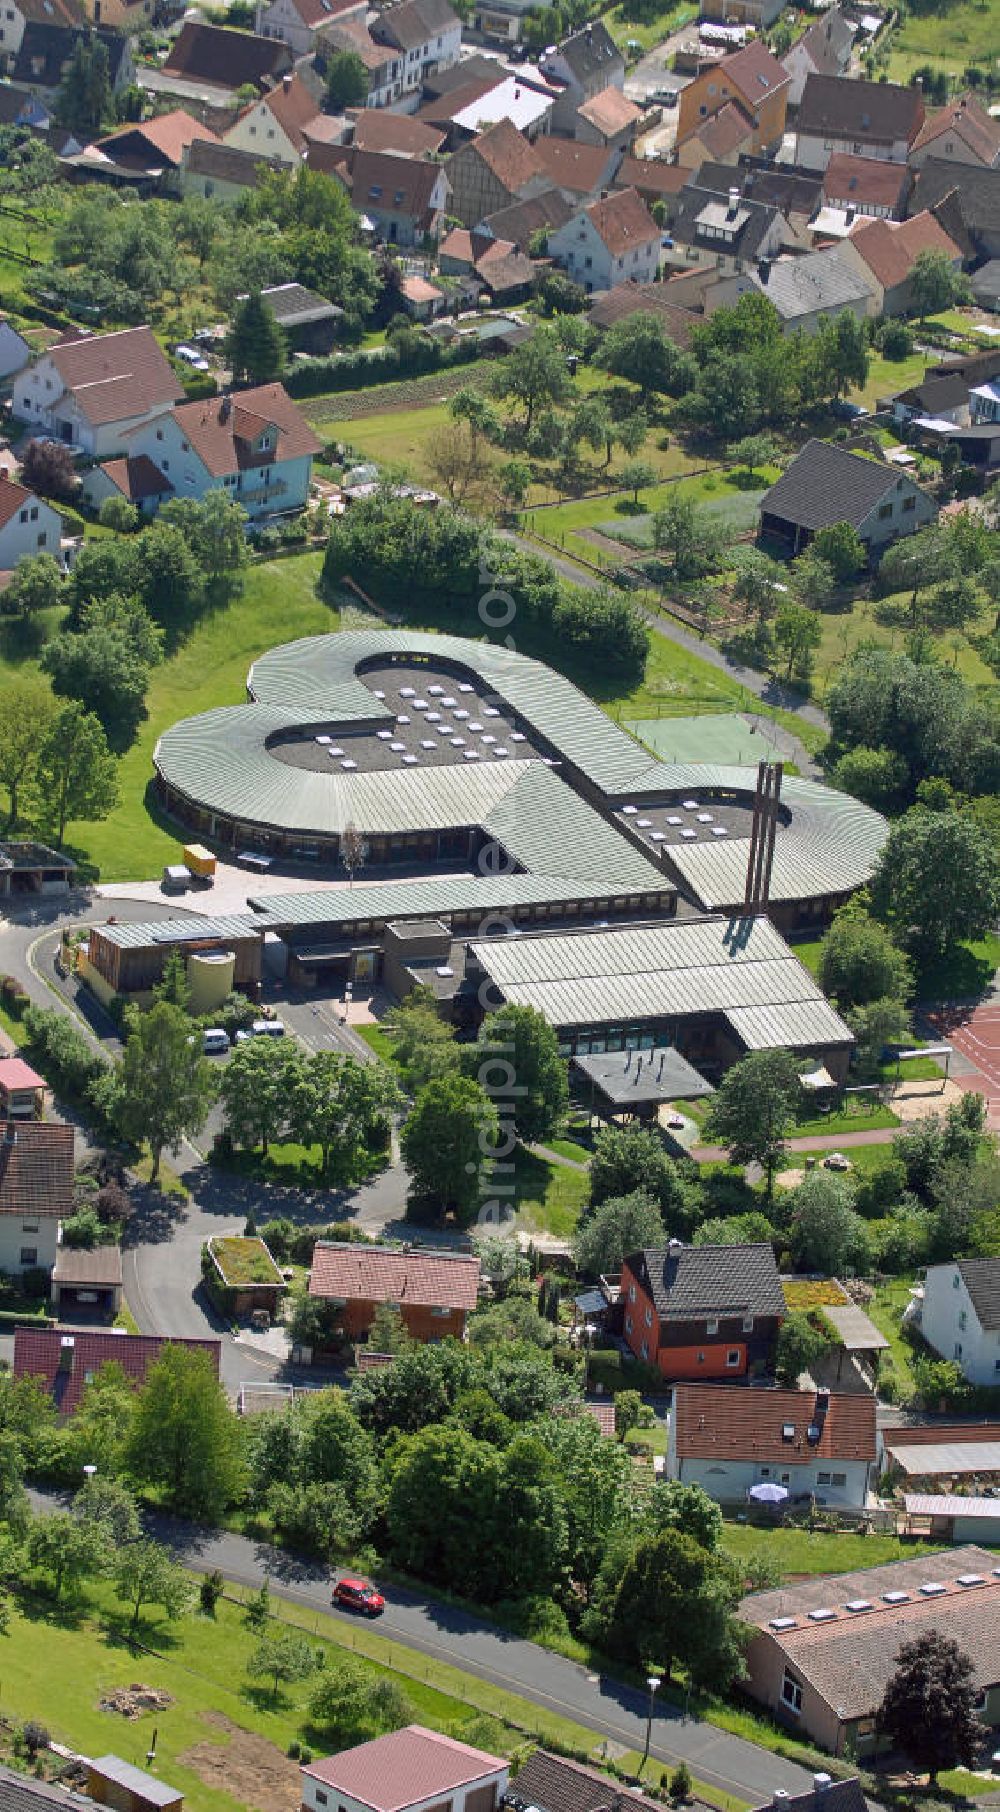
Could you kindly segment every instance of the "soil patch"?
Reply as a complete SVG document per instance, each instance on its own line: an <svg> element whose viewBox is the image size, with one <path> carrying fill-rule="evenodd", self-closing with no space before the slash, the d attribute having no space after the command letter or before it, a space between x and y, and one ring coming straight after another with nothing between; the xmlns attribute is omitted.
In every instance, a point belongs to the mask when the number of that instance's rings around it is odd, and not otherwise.
<svg viewBox="0 0 1000 1812"><path fill-rule="evenodd" d="M207 1711L202 1714L205 1721L228 1735L229 1740L221 1745L207 1741L196 1744L178 1757L179 1762L193 1771L208 1786L226 1792L234 1799L258 1812L298 1812L301 1805L300 1767L266 1738L244 1730L221 1713Z"/></svg>
<svg viewBox="0 0 1000 1812"><path fill-rule="evenodd" d="M135 1719L149 1712L165 1710L174 1702L167 1692L138 1683L112 1689L99 1702L99 1709L117 1713L129 1719Z"/></svg>

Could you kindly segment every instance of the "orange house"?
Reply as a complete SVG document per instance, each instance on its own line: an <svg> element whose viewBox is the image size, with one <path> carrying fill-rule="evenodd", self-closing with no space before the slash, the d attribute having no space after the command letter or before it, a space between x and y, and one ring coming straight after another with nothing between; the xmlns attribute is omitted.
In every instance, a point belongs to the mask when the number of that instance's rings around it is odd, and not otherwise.
<svg viewBox="0 0 1000 1812"><path fill-rule="evenodd" d="M755 156L767 156L779 148L785 131L788 92L792 77L762 43L756 40L705 69L680 94L677 135L678 148L709 119L733 101L747 113L752 124L751 137L740 148Z"/></svg>
<svg viewBox="0 0 1000 1812"><path fill-rule="evenodd" d="M622 1264L621 1289L624 1339L636 1357L656 1367L667 1380L745 1380L749 1374L770 1369L777 1332L785 1313L784 1297L771 1244L689 1247L674 1239L665 1250L648 1250L629 1255Z"/></svg>
<svg viewBox="0 0 1000 1812"><path fill-rule="evenodd" d="M434 1342L449 1337L464 1338L467 1315L476 1306L480 1272L479 1257L445 1252L320 1241L315 1245L308 1294L331 1304L337 1311L337 1329L351 1340L366 1340L378 1305L385 1303L397 1307L408 1333L419 1342Z"/></svg>

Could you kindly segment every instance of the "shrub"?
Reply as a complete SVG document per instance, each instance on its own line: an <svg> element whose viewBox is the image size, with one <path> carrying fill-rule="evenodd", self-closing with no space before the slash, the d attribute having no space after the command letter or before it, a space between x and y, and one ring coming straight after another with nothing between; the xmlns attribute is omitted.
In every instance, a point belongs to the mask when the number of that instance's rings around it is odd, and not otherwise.
<svg viewBox="0 0 1000 1812"><path fill-rule="evenodd" d="M224 1576L218 1568L204 1576L200 1583L199 1596L201 1609L207 1615L214 1617L217 1604L224 1592L225 1584Z"/></svg>
<svg viewBox="0 0 1000 1812"><path fill-rule="evenodd" d="M21 1742L29 1755L33 1757L42 1749L49 1747L50 1736L46 1727L36 1720L29 1719L22 1725L20 1733Z"/></svg>

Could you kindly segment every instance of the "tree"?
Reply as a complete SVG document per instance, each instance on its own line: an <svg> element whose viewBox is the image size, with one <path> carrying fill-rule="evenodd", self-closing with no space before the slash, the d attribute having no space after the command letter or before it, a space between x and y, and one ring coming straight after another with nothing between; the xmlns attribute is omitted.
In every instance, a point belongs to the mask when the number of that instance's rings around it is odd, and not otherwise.
<svg viewBox="0 0 1000 1812"><path fill-rule="evenodd" d="M795 595L799 603L812 611L825 611L831 607L835 598L837 582L833 566L811 545L793 561L791 572Z"/></svg>
<svg viewBox="0 0 1000 1812"><path fill-rule="evenodd" d="M557 1132L568 1106L568 1065L560 1053L556 1032L539 1011L529 1006L506 1005L484 1017L476 1045L471 1048L469 1067L499 1110L512 1120L517 1136L526 1141L543 1140Z"/></svg>
<svg viewBox="0 0 1000 1812"><path fill-rule="evenodd" d="M369 87L368 73L362 58L356 52L343 50L334 52L327 62L327 97L334 112L344 112L347 108L362 107L366 104Z"/></svg>
<svg viewBox="0 0 1000 1812"><path fill-rule="evenodd" d="M530 435L536 415L543 407L553 409L567 402L571 389L571 381L567 373L564 354L554 329L546 324L536 328L530 339L517 346L497 367L493 375L493 395L512 399L524 409L523 428L526 435Z"/></svg>
<svg viewBox="0 0 1000 1812"><path fill-rule="evenodd" d="M412 1708L402 1688L392 1679L372 1674L361 1661L345 1655L339 1657L336 1668L324 1670L310 1697L309 1712L311 1722L322 1731L326 1740L339 1748L405 1725L412 1717Z"/></svg>
<svg viewBox="0 0 1000 1812"><path fill-rule="evenodd" d="M935 1788L940 1770L958 1766L973 1767L986 1732L974 1713L979 1690L973 1661L959 1647L957 1643L936 1629L926 1630L900 1648L876 1718L877 1731L928 1772L930 1788Z"/></svg>
<svg viewBox="0 0 1000 1812"><path fill-rule="evenodd" d="M153 1161L150 1182L156 1182L163 1150L176 1151L184 1138L200 1130L215 1096L215 1076L210 1064L202 1055L198 1041L191 1038L190 1022L180 1010L161 1000L145 1013L132 1012L119 1074L120 1086L119 1115L122 1133L136 1144L148 1143Z"/></svg>
<svg viewBox="0 0 1000 1812"><path fill-rule="evenodd" d="M576 1231L574 1250L578 1268L589 1277L618 1274L623 1259L630 1253L664 1244L665 1232L659 1208L652 1197L640 1190L628 1196L606 1199Z"/></svg>
<svg viewBox="0 0 1000 1812"><path fill-rule="evenodd" d="M848 1010L846 1017L856 1040L855 1058L863 1075L877 1075L886 1047L903 1045L912 1037L912 1028L909 1014L900 1000L891 996L877 999Z"/></svg>
<svg viewBox="0 0 1000 1812"><path fill-rule="evenodd" d="M35 617L42 612L54 609L62 600L64 580L57 561L51 554L42 553L34 556L24 556L18 562L2 595L2 607L5 614L17 615L23 619Z"/></svg>
<svg viewBox="0 0 1000 1812"><path fill-rule="evenodd" d="M414 1093L426 1082L457 1069L460 1059L453 1026L441 1018L432 991L422 986L417 986L393 1008L383 1023L385 1032L392 1041L394 1059L407 1087Z"/></svg>
<svg viewBox="0 0 1000 1812"><path fill-rule="evenodd" d="M835 318L825 317L821 320L809 346L809 378L813 394L823 400L841 396L850 386L863 387L867 380L870 358L870 353L865 324L846 308Z"/></svg>
<svg viewBox="0 0 1000 1812"><path fill-rule="evenodd" d="M944 251L927 247L918 253L910 272L910 297L912 310L923 324L928 316L951 307L961 292L961 277L953 268L948 256Z"/></svg>
<svg viewBox="0 0 1000 1812"><path fill-rule="evenodd" d="M428 457L433 478L452 504L459 506L482 500L493 471L493 462L489 450L467 421L456 425L442 426L428 442Z"/></svg>
<svg viewBox="0 0 1000 1812"><path fill-rule="evenodd" d="M113 112L108 50L102 39L88 33L78 36L63 72L53 107L54 115L60 125L89 139L99 130L104 119Z"/></svg>
<svg viewBox="0 0 1000 1812"><path fill-rule="evenodd" d="M917 806L893 824L879 857L871 885L872 909L899 940L924 954L943 951L962 939L983 937L1000 912L1000 856L991 837L972 816L955 812L932 812Z"/></svg>
<svg viewBox="0 0 1000 1812"><path fill-rule="evenodd" d="M131 534L137 532L140 519L138 508L121 494L112 494L103 500L98 515L99 524L119 534Z"/></svg>
<svg viewBox="0 0 1000 1812"><path fill-rule="evenodd" d="M222 489L212 488L200 499L172 498L158 511L158 521L179 528L204 574L212 583L235 573L246 563L247 553L246 533L247 513L237 500Z"/></svg>
<svg viewBox="0 0 1000 1812"><path fill-rule="evenodd" d="M835 785L877 810L893 813L905 801L910 781L909 766L904 756L895 750L883 748L876 749L859 746L842 755L833 767L831 778Z"/></svg>
<svg viewBox="0 0 1000 1812"><path fill-rule="evenodd" d="M657 1130L635 1123L627 1125L612 1124L601 1128L595 1136L590 1169L591 1204L596 1207L611 1197L621 1197L640 1191L655 1200L664 1217L687 1209L688 1191Z"/></svg>
<svg viewBox="0 0 1000 1812"><path fill-rule="evenodd" d="M151 667L161 659L163 635L137 597L106 593L87 602L81 609L76 631L67 629L53 639L43 651L42 664L51 677L55 693L77 701L98 718L109 739L119 748L130 743L142 715Z"/></svg>
<svg viewBox="0 0 1000 1812"><path fill-rule="evenodd" d="M791 1311L784 1319L779 1329L775 1349L775 1374L780 1384L788 1389L795 1389L802 1374L811 1371L832 1343L831 1337L818 1328L805 1311Z"/></svg>
<svg viewBox="0 0 1000 1812"><path fill-rule="evenodd" d="M113 1477L90 1476L73 1500L72 1513L79 1521L99 1531L102 1541L114 1550L138 1539L141 1532L138 1505L132 1492ZM132 1396L131 1386L125 1385ZM94 1380L88 1390L93 1389Z"/></svg>
<svg viewBox="0 0 1000 1812"><path fill-rule="evenodd" d="M79 478L75 468L71 449L63 443L49 439L43 440L29 439L24 446L21 457L21 482L31 491L54 500L71 501L79 487Z"/></svg>
<svg viewBox="0 0 1000 1812"><path fill-rule="evenodd" d="M113 1575L115 1595L132 1612L128 1634L133 1635L137 1629L141 1610L148 1605L160 1607L169 1621L177 1621L191 1606L192 1590L186 1575L159 1543L149 1539L140 1539L124 1548L115 1562Z"/></svg>
<svg viewBox="0 0 1000 1812"><path fill-rule="evenodd" d="M263 384L275 381L280 375L284 365L285 349L284 335L273 312L256 292L236 303L225 348L237 382Z"/></svg>
<svg viewBox="0 0 1000 1812"><path fill-rule="evenodd" d="M621 470L619 477L622 489L632 492L633 502L638 507L640 490L648 488L656 482L657 473L655 468L648 460L628 460Z"/></svg>
<svg viewBox="0 0 1000 1812"><path fill-rule="evenodd" d="M8 832L15 828L19 819L23 790L30 787L35 778L41 753L55 709L49 688L38 678L17 679L3 691L0 713L0 784L6 789L8 797Z"/></svg>
<svg viewBox="0 0 1000 1812"><path fill-rule="evenodd" d="M530 463L525 459L515 456L502 463L495 471L495 477L501 495L510 511L515 511L523 506L529 492L532 480L532 471Z"/></svg>
<svg viewBox="0 0 1000 1812"><path fill-rule="evenodd" d="M816 554L830 565L838 582L849 583L861 572L866 562L865 549L853 525L845 520L825 526L816 532L811 545Z"/></svg>
<svg viewBox="0 0 1000 1812"><path fill-rule="evenodd" d="M49 1574L55 1598L60 1597L64 1584L76 1585L98 1572L105 1539L92 1525L81 1521L67 1511L37 1516L30 1526L27 1548L28 1563Z"/></svg>
<svg viewBox="0 0 1000 1812"><path fill-rule="evenodd" d="M615 1434L621 1441L638 1422L643 1400L639 1391L631 1390L621 1390L614 1394L614 1416Z"/></svg>
<svg viewBox="0 0 1000 1812"><path fill-rule="evenodd" d="M51 722L38 756L38 777L46 808L55 826L57 849L62 847L67 821L105 819L119 803L118 764L109 749L105 733L98 719L78 703L69 703L61 709Z"/></svg>
<svg viewBox="0 0 1000 1812"><path fill-rule="evenodd" d="M173 1509L214 1522L236 1495L242 1480L237 1423L207 1352L168 1344L147 1374L146 1383L138 1399L128 1450L128 1466L137 1479L163 1487Z"/></svg>
<svg viewBox="0 0 1000 1812"><path fill-rule="evenodd" d="M186 535L175 523L158 519L141 531L135 542L141 571L140 598L150 616L174 638L182 628L193 620L203 599L205 584L204 575Z"/></svg>
<svg viewBox="0 0 1000 1812"><path fill-rule="evenodd" d="M163 1001L186 1014L191 1013L192 991L188 977L186 961L180 948L176 947L168 951L163 964L160 980L153 984L152 994L155 1001Z"/></svg>
<svg viewBox="0 0 1000 1812"><path fill-rule="evenodd" d="M773 1198L774 1174L786 1151L785 1141L792 1130L804 1098L796 1059L784 1049L753 1052L730 1068L713 1096L705 1126L705 1137L727 1147L732 1162L739 1164L759 1163L766 1173L768 1201Z"/></svg>
<svg viewBox="0 0 1000 1812"><path fill-rule="evenodd" d="M803 1270L818 1272L825 1276L839 1275L855 1264L864 1253L866 1241L865 1223L855 1211L853 1186L842 1177L826 1169L815 1169L806 1176L793 1195L790 1243L797 1262Z"/></svg>
<svg viewBox="0 0 1000 1812"><path fill-rule="evenodd" d="M822 626L812 610L791 600L780 604L775 616L773 630L775 643L787 659L785 674L786 680L807 680L811 672L813 656L822 639Z"/></svg>
<svg viewBox="0 0 1000 1812"><path fill-rule="evenodd" d="M578 315L588 307L588 298L584 288L559 270L550 270L541 279L536 288L536 294L542 313L548 317L559 315Z"/></svg>
<svg viewBox="0 0 1000 1812"><path fill-rule="evenodd" d="M270 1630L252 1651L247 1662L247 1672L251 1678L268 1678L272 1681L271 1702L276 1704L280 1686L297 1683L309 1677L315 1668L315 1657L306 1637L293 1630Z"/></svg>
<svg viewBox="0 0 1000 1812"><path fill-rule="evenodd" d="M609 1636L614 1651L645 1670L653 1662L669 1681L675 1665L682 1664L696 1681L723 1689L735 1668L737 1652L731 1626L731 1612L740 1591L734 1570L723 1557L711 1554L688 1535L670 1527L659 1534L639 1541L620 1575L611 1610Z"/></svg>
<svg viewBox="0 0 1000 1812"><path fill-rule="evenodd" d="M304 1056L300 1049L289 1039L256 1038L236 1046L222 1074L219 1090L227 1131L236 1145L250 1148L260 1142L262 1155L266 1156L272 1140L281 1138L289 1124L295 1092L304 1071Z"/></svg>
<svg viewBox="0 0 1000 1812"><path fill-rule="evenodd" d="M624 452L630 460L634 460L640 454L649 431L649 420L645 409L640 408L633 411L616 424L609 421L608 463L610 463L610 448L614 438L618 440ZM625 484L624 474L622 475L623 487Z"/></svg>
<svg viewBox="0 0 1000 1812"><path fill-rule="evenodd" d="M354 1178L368 1145L399 1097L393 1073L382 1063L364 1064L333 1051L320 1051L299 1064L292 1085L289 1119L292 1130L304 1145L320 1144L324 1176L333 1173L346 1182Z"/></svg>
<svg viewBox="0 0 1000 1812"><path fill-rule="evenodd" d="M740 439L729 448L729 455L736 465L744 467L752 479L756 469L773 463L778 453L777 444L773 437L767 434L760 433Z"/></svg>
<svg viewBox="0 0 1000 1812"><path fill-rule="evenodd" d="M652 315L637 313L615 322L605 335L595 362L612 375L636 383L645 398L657 392L681 397L691 386L696 370L693 360L669 339L659 319Z"/></svg>
<svg viewBox="0 0 1000 1812"><path fill-rule="evenodd" d="M651 1520L657 1531L674 1529L696 1541L700 1547L711 1553L720 1551L723 1545L724 1521L719 1506L700 1485L676 1480L662 1480L655 1485L651 1501Z"/></svg>
<svg viewBox="0 0 1000 1812"><path fill-rule="evenodd" d="M818 978L824 993L835 997L842 1008L864 1005L871 1001L889 998L904 1001L911 995L913 983L912 970L908 957L895 944L885 927L867 915L848 910L836 915L820 946Z"/></svg>
<svg viewBox="0 0 1000 1812"><path fill-rule="evenodd" d="M421 1087L401 1135L402 1156L411 1174L415 1195L435 1204L442 1215L451 1212L465 1226L475 1217L476 1205L489 1195L488 1179L484 1189L479 1170L498 1152L499 1118L495 1106L479 1083L456 1073L432 1080Z"/></svg>
<svg viewBox="0 0 1000 1812"><path fill-rule="evenodd" d="M653 515L653 544L659 552L669 555L675 575L679 580L688 581L703 577L715 568L721 551L721 538L715 522L704 508L697 505L691 495L676 486L670 491L666 504Z"/></svg>

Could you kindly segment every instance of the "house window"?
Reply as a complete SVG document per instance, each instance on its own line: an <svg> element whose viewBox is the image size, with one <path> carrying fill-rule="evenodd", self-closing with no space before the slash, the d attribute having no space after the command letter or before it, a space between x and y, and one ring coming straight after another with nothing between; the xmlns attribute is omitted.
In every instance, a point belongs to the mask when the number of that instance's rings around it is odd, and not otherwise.
<svg viewBox="0 0 1000 1812"><path fill-rule="evenodd" d="M630 1316L626 1316L625 1323L626 1332L630 1334L633 1330L633 1318Z"/></svg>
<svg viewBox="0 0 1000 1812"><path fill-rule="evenodd" d="M37 546L44 547L47 543L47 531L41 531L37 537Z"/></svg>
<svg viewBox="0 0 1000 1812"><path fill-rule="evenodd" d="M847 1480L845 1472L833 1472L831 1482L834 1487L845 1488Z"/></svg>
<svg viewBox="0 0 1000 1812"><path fill-rule="evenodd" d="M647 1307L645 1311L645 1325L650 1328L652 1324L652 1311Z"/></svg>
<svg viewBox="0 0 1000 1812"><path fill-rule="evenodd" d="M802 1685L787 1667L784 1673L782 1685L782 1699L785 1705L796 1714L801 1713L802 1705Z"/></svg>
<svg viewBox="0 0 1000 1812"><path fill-rule="evenodd" d="M754 1317L751 1315L743 1317L742 1326L742 1331L746 1333L752 1332L754 1327Z"/></svg>
<svg viewBox="0 0 1000 1812"><path fill-rule="evenodd" d="M436 1306L431 1309L432 1317L445 1318L450 1315L451 1311L448 1307L442 1306Z"/></svg>
<svg viewBox="0 0 1000 1812"><path fill-rule="evenodd" d="M32 506L30 509L30 520L33 521L37 520L39 512L38 506Z"/></svg>
<svg viewBox="0 0 1000 1812"><path fill-rule="evenodd" d="M20 1250L20 1264L23 1266L32 1266L37 1264L38 1256L38 1252L37 1247L22 1246Z"/></svg>
<svg viewBox="0 0 1000 1812"><path fill-rule="evenodd" d="M958 1289L960 1285L960 1277L958 1271L953 1275L952 1284L953 1289Z"/></svg>
<svg viewBox="0 0 1000 1812"><path fill-rule="evenodd" d="M739 1366L741 1359L741 1355L739 1349L732 1349L727 1352L727 1367L734 1368Z"/></svg>
<svg viewBox="0 0 1000 1812"><path fill-rule="evenodd" d="M962 1342L956 1342L954 1346L953 1357L957 1360L961 1360L963 1352Z"/></svg>
<svg viewBox="0 0 1000 1812"><path fill-rule="evenodd" d="M878 514L879 520L884 521L890 519L893 513L893 506L891 502L880 506Z"/></svg>
<svg viewBox="0 0 1000 1812"><path fill-rule="evenodd" d="M164 438L163 429L156 429L156 439L162 442Z"/></svg>
<svg viewBox="0 0 1000 1812"><path fill-rule="evenodd" d="M817 1473L817 1484L820 1486L829 1485L831 1478L829 1471L821 1471Z"/></svg>
<svg viewBox="0 0 1000 1812"><path fill-rule="evenodd" d="M706 1333L711 1336L718 1333L719 1324L717 1318L708 1318L706 1321Z"/></svg>
<svg viewBox="0 0 1000 1812"><path fill-rule="evenodd" d="M19 520L22 524L26 524L28 521L28 513L27 508L19 512Z"/></svg>
<svg viewBox="0 0 1000 1812"><path fill-rule="evenodd" d="M315 1791L315 1797L317 1804L324 1806L328 1805L328 1795L324 1790L317 1788Z"/></svg>
<svg viewBox="0 0 1000 1812"><path fill-rule="evenodd" d="M964 1309L959 1312L958 1319L958 1326L960 1331L965 1331L967 1327L967 1314Z"/></svg>
<svg viewBox="0 0 1000 1812"><path fill-rule="evenodd" d="M916 499L911 495L904 498L902 504L902 510L906 512L914 511Z"/></svg>
<svg viewBox="0 0 1000 1812"><path fill-rule="evenodd" d="M630 1285L629 1292L629 1301L635 1304L636 1298L636 1288L634 1283Z"/></svg>
<svg viewBox="0 0 1000 1812"><path fill-rule="evenodd" d="M39 1230L39 1223L22 1223L22 1234L37 1234Z"/></svg>
<svg viewBox="0 0 1000 1812"><path fill-rule="evenodd" d="M641 1344L641 1355L643 1360L648 1360L649 1354L649 1347L648 1342L644 1340Z"/></svg>

